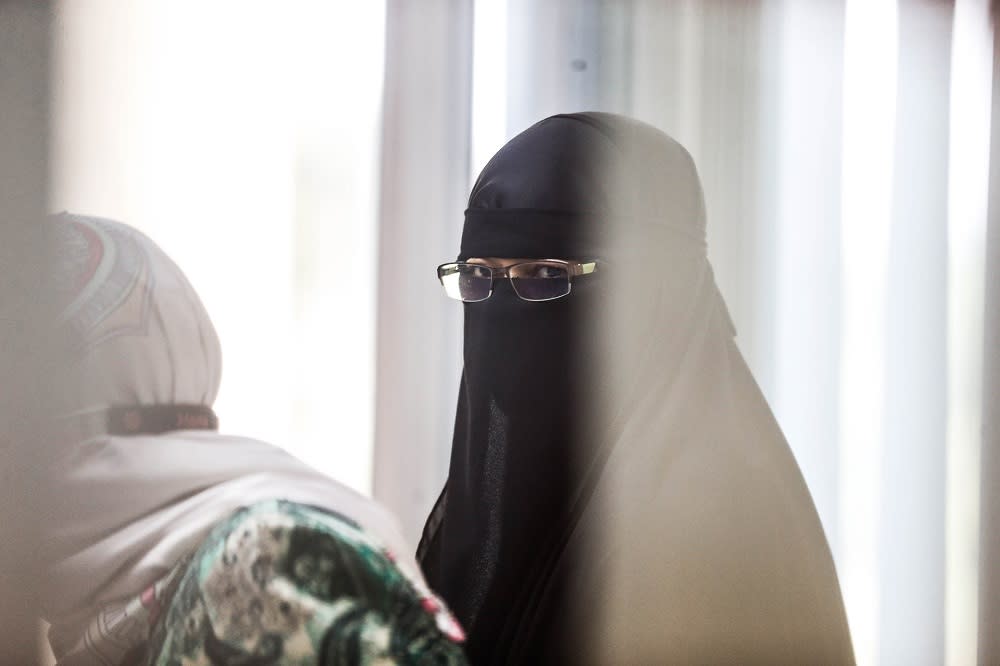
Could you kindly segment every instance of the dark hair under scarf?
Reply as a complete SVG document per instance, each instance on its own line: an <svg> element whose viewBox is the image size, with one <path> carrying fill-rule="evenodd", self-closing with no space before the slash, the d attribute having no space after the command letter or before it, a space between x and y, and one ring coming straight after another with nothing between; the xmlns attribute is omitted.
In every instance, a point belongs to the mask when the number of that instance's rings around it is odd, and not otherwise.
<svg viewBox="0 0 1000 666"><path fill-rule="evenodd" d="M498 280L489 300L464 305L464 363L447 486L428 520L418 554L430 585L444 597L468 632L467 650L473 664L563 661L580 641L579 605L589 596L580 594L583 553L603 552L603 532L582 541L576 524L597 510L589 506L612 454L651 460L649 483L649 500L669 473L671 439L709 440L719 434L693 431L683 417L670 419L662 408L671 394L706 391L706 405L719 391L709 378L712 357L728 363L733 353L732 328L706 262L704 201L693 162L681 145L648 125L610 114L584 113L548 117L510 140L484 168L470 195L459 260L475 257L601 259L607 262L595 275L576 280L568 297L539 304L519 300L506 280ZM819 534L819 556L832 563L805 487L762 398L752 418L765 423L766 439L782 442L773 466L795 482L795 503L808 506L807 528ZM755 401L759 393L740 357L736 373L750 380L743 392ZM685 387L676 378L695 355L704 367L684 370L695 380ZM733 430L724 439L737 439L743 424L733 408Z"/></svg>

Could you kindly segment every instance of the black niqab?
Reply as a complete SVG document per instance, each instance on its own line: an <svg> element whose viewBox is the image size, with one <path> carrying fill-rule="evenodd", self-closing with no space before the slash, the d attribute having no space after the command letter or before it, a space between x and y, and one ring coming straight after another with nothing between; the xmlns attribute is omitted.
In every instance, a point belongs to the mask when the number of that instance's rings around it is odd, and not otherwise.
<svg viewBox="0 0 1000 666"><path fill-rule="evenodd" d="M589 259L607 260L605 271L575 281L569 297L536 304L518 299L507 281L498 281L489 300L464 305L464 363L447 486L428 521L418 554L430 585L444 597L468 632L467 650L474 664L507 663L510 658L558 654L569 629L558 625L561 589L550 580L553 557L567 558L560 550L564 535L603 458L608 400L618 383L604 379L597 317L610 311L604 298L618 257L638 259L664 243L650 242L676 218L671 209L701 210L701 191L684 188L695 168L681 146L650 127L612 114L582 113L548 117L512 139L487 164L473 188L465 218L459 261L474 257ZM692 240L702 256L703 217L680 220L671 237ZM526 621L544 587L548 612ZM674 173L680 163L689 173Z"/></svg>
<svg viewBox="0 0 1000 666"><path fill-rule="evenodd" d="M503 663L505 651L501 638L517 620L509 615L523 605L530 578L536 575L540 555L558 525L565 520L573 493L579 486L579 469L589 462L594 421L584 417L593 405L596 365L589 363L595 339L593 318L601 295L601 273L576 279L568 297L540 303L519 300L507 280L498 280L489 300L464 305L464 362L447 487L427 524L419 555L430 585L444 597L467 630L469 654L474 663ZM547 118L513 139L485 167L470 195L459 260L476 257L605 259L608 206L606 168L613 146L592 117L582 114Z"/></svg>

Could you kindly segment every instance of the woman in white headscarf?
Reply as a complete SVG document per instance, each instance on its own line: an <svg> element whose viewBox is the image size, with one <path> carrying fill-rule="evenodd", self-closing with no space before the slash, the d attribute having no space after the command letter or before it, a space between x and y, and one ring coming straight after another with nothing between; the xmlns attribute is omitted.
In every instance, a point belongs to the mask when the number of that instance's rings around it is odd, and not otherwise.
<svg viewBox="0 0 1000 666"><path fill-rule="evenodd" d="M66 305L57 332L59 372L65 385L54 406L52 433L47 442L41 554L45 567L40 597L52 647L60 664L191 663L463 663L460 628L427 588L393 517L373 501L320 474L276 446L248 438L218 434L212 408L221 374L220 345L207 313L182 272L149 238L126 225L103 219L62 214L54 217L60 297Z"/></svg>
<svg viewBox="0 0 1000 666"><path fill-rule="evenodd" d="M852 649L834 564L819 519L788 445L733 340L735 333L705 254L706 217L702 191L692 159L680 144L648 125L612 114L582 113L548 117L512 139L488 162L470 194L459 257L437 269L448 295L465 302L464 367L447 485L427 522L418 556L430 584L446 599L468 632L468 655L477 664L563 663L630 664L852 664Z"/></svg>

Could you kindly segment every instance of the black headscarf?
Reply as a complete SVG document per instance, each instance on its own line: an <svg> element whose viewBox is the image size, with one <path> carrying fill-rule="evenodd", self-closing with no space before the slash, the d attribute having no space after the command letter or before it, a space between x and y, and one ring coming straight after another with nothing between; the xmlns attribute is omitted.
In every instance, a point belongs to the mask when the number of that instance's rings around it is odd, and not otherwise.
<svg viewBox="0 0 1000 666"><path fill-rule="evenodd" d="M807 532L816 546L801 556L822 563L824 590L834 589L833 615L846 631L831 560L814 509L785 443L732 341L733 330L706 261L704 203L694 163L681 145L648 125L610 114L584 113L548 117L509 141L484 168L470 196L459 257L598 259L607 262L595 274L576 280L569 296L543 304L519 301L506 280L498 281L489 300L465 305L464 362L448 482L426 524L418 555L430 585L444 597L466 628L472 664L562 663L581 641L580 604L599 605L605 591L581 595L583 565L593 578L612 579L593 565L622 545L602 543L601 510L645 510L671 481L672 462L700 446L723 462L719 479L730 473L750 478L748 496L777 484L745 472L743 438L758 439L773 461L768 469L787 487L775 501L780 508L804 506L797 535L771 539L760 550L783 549ZM632 491L609 493L608 459L635 480ZM713 517L720 529L734 534L735 510ZM711 405L718 420L683 415ZM630 528L641 526L628 515L614 515ZM604 507L588 506L599 489ZM691 541L710 554L724 549ZM681 500L704 504L704 498L690 494ZM678 501L670 510L692 512ZM792 577L793 589L806 589ZM723 488L708 497L725 497Z"/></svg>

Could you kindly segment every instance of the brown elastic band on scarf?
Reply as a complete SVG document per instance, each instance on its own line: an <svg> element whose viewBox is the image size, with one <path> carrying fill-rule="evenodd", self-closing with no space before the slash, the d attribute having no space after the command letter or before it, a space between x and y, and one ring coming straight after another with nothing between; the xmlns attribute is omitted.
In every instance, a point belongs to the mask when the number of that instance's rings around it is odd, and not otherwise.
<svg viewBox="0 0 1000 666"><path fill-rule="evenodd" d="M110 407L106 411L106 434L125 436L144 434L159 434L176 430L218 430L218 419L212 408L202 405L167 404L169 405L131 405Z"/></svg>

